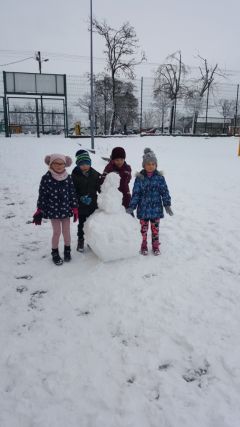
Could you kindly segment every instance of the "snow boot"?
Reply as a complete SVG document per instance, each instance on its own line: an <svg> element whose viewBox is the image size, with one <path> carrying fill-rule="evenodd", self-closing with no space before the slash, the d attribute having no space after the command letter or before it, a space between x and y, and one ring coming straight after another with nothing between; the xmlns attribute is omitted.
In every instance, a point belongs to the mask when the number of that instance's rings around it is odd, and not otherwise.
<svg viewBox="0 0 240 427"><path fill-rule="evenodd" d="M140 255L141 254L145 256L149 255L148 254L148 246L147 248L146 244L142 244L140 251Z"/></svg>
<svg viewBox="0 0 240 427"><path fill-rule="evenodd" d="M160 255L160 250L157 248L153 248L152 252L153 250L153 255L156 256Z"/></svg>
<svg viewBox="0 0 240 427"><path fill-rule="evenodd" d="M70 246L64 246L64 260L65 262L69 262L71 259L71 250Z"/></svg>
<svg viewBox="0 0 240 427"><path fill-rule="evenodd" d="M80 252L84 252L84 240L85 239L81 238L79 240L78 238L77 251Z"/></svg>
<svg viewBox="0 0 240 427"><path fill-rule="evenodd" d="M63 261L59 254L59 253L58 249L52 249L52 259L55 265L59 266L63 264Z"/></svg>

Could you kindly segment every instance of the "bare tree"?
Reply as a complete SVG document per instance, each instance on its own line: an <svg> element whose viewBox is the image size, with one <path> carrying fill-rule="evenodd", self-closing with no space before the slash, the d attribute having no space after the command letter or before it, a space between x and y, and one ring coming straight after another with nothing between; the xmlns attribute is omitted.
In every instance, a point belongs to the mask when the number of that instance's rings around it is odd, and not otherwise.
<svg viewBox="0 0 240 427"><path fill-rule="evenodd" d="M122 24L121 27L117 30L109 26L105 21L101 23L95 19L93 21L93 27L98 34L104 38L105 44L105 48L104 53L106 54L107 64L106 68L110 73L112 84L112 98L113 110L111 124L111 134L114 133L116 118L116 77L122 73L125 77L134 78L134 66L141 63L144 58L144 53L138 61L135 56L139 48L138 41L135 30L128 22Z"/></svg>
<svg viewBox="0 0 240 427"><path fill-rule="evenodd" d="M119 122L124 133L127 133L127 129L130 125L132 128L138 119L138 101L134 94L134 85L130 82L120 82L122 83L119 88L119 92L116 96L116 115Z"/></svg>
<svg viewBox="0 0 240 427"><path fill-rule="evenodd" d="M176 112L177 100L183 96L186 91L186 87L183 80L187 73L187 68L183 62L182 57L181 51L178 51L167 57L167 63L159 66L156 72L155 78L154 89L154 96L157 96L159 94L164 93L171 102L170 130L169 128L170 134L175 128L175 122Z"/></svg>
<svg viewBox="0 0 240 427"><path fill-rule="evenodd" d="M193 117L192 132L194 134L196 130L196 126L199 113L202 109L203 99L205 94L207 94L206 105L206 118L207 120L208 103L209 99L209 95L210 89L212 89L215 82L216 75L225 76L220 70L217 63L213 66L208 64L207 58L202 58L199 54L198 57L200 59L201 63L199 67L200 75L201 76L194 81L194 86L189 89L187 97L190 104L195 105L193 113Z"/></svg>
<svg viewBox="0 0 240 427"><path fill-rule="evenodd" d="M112 115L112 81L109 75L103 74L105 75L99 75L95 82L95 103L97 103L97 108L102 129L102 131L105 135L109 132L107 130L109 129Z"/></svg>
<svg viewBox="0 0 240 427"><path fill-rule="evenodd" d="M82 97L78 99L75 105L75 106L80 107L81 111L82 111L89 116L91 102L90 95L89 93L85 93Z"/></svg>
<svg viewBox="0 0 240 427"><path fill-rule="evenodd" d="M222 98L218 100L217 99L216 106L218 111L221 115L223 118L223 134L225 131L225 126L227 118L231 118L234 117L235 109L235 103L233 100L225 99L227 98Z"/></svg>
<svg viewBox="0 0 240 427"><path fill-rule="evenodd" d="M156 112L156 114L159 124L161 127L162 134L164 131L164 126L167 113L171 104L171 102L169 98L167 96L165 92L159 92L155 94L154 95L154 100L153 104L152 104Z"/></svg>
<svg viewBox="0 0 240 427"><path fill-rule="evenodd" d="M155 126L155 120L156 120L155 116L155 112L152 110L148 110L150 111L145 111L143 114L143 128L147 129L152 128Z"/></svg>
<svg viewBox="0 0 240 427"><path fill-rule="evenodd" d="M200 98L198 89L197 89L193 87L189 89L185 97L185 102L184 102L186 110L188 111L192 118L193 117L198 117L198 113L199 115L203 110L203 97L201 97Z"/></svg>

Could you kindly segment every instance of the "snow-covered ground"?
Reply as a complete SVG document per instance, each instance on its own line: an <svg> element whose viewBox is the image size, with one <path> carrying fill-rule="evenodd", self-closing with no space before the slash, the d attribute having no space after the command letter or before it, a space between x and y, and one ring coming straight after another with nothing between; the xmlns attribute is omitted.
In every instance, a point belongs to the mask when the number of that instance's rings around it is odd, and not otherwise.
<svg viewBox="0 0 240 427"><path fill-rule="evenodd" d="M50 224L45 222L40 228L28 223L35 208L40 177L47 170L42 158L50 152L62 152L73 156L81 141L83 148L90 143L86 140L68 140L58 137L34 138L16 137L9 140L0 138L1 235L0 254L1 265L0 306L0 427L239 427L240 423L240 308L240 159L237 155L237 139L176 138L160 137L96 140L96 154L92 156L94 167L101 171L106 163L100 158L109 155L114 144L124 146L134 171L140 170L143 147L150 146L158 155L160 169L164 170L173 201L174 217L165 217L160 226L161 256L136 257L126 260L102 264L89 249L84 255L76 252L76 225L72 223L73 261L60 267L53 266L50 256Z"/></svg>

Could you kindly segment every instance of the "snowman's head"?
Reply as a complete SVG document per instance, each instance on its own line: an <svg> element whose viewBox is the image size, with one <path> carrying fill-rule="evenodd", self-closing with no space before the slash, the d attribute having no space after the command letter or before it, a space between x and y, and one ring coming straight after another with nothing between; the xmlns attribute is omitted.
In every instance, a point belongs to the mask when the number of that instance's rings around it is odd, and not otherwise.
<svg viewBox="0 0 240 427"><path fill-rule="evenodd" d="M117 214L121 213L125 210L122 205L122 193L118 190L120 183L120 176L116 173L112 172L107 175L104 182L102 186L101 193L98 197L98 205L99 209L109 214Z"/></svg>
<svg viewBox="0 0 240 427"><path fill-rule="evenodd" d="M104 180L105 187L107 187L109 189L118 189L118 188L120 184L120 177L117 173L113 172L110 172L106 177L105 182Z"/></svg>

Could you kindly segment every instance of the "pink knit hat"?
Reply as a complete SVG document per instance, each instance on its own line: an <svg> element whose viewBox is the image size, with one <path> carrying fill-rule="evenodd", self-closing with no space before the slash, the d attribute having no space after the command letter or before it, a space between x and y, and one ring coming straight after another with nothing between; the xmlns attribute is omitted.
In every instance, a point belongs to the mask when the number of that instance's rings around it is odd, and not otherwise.
<svg viewBox="0 0 240 427"><path fill-rule="evenodd" d="M54 153L55 154L47 155L45 158L45 162L48 166L52 166L51 165L55 160L59 159L63 161L67 167L71 166L72 162L72 161L71 157L60 154Z"/></svg>

